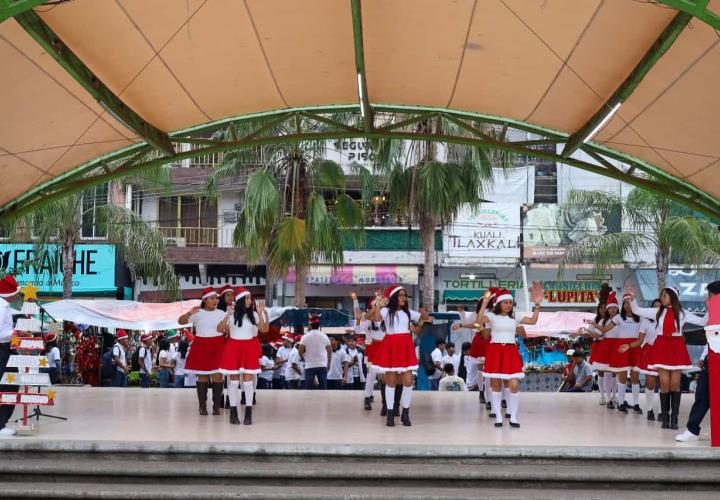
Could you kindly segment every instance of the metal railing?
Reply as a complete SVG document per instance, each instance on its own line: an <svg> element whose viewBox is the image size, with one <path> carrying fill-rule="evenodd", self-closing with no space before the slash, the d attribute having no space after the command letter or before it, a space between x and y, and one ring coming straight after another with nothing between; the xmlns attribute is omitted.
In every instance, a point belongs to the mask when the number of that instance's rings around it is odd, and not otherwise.
<svg viewBox="0 0 720 500"><path fill-rule="evenodd" d="M159 227L158 229L162 234L168 246L185 247L218 247L221 242L220 232L224 231L217 228L199 227Z"/></svg>

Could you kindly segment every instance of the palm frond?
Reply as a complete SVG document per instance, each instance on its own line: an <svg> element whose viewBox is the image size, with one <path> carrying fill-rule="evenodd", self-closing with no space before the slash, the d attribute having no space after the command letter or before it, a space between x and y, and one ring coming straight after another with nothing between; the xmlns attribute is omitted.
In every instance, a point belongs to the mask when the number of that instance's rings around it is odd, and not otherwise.
<svg viewBox="0 0 720 500"><path fill-rule="evenodd" d="M587 237L578 243L568 247L564 256L560 263L561 270L568 265L576 263L594 263L594 272L605 272L614 264L623 263L627 255L639 261L643 253L653 246L653 241L647 235L627 232L621 232Z"/></svg>
<svg viewBox="0 0 720 500"><path fill-rule="evenodd" d="M267 262L268 265L276 275L283 275L287 273L289 268L293 266L297 267L307 265L310 261L312 254L312 250L307 232L305 220L295 217L285 217L279 223L274 233L273 238L274 244L270 246L268 253Z"/></svg>
<svg viewBox="0 0 720 500"><path fill-rule="evenodd" d="M693 267L704 265L720 266L720 233L715 225L708 220L691 217L670 217L659 229L659 244L665 248L671 249L672 255L681 259L683 263Z"/></svg>
<svg viewBox="0 0 720 500"><path fill-rule="evenodd" d="M345 176L341 166L337 163L331 160L323 159L317 159L309 163L307 173L309 182L313 188L322 191L328 191L326 190L336 191L345 187Z"/></svg>

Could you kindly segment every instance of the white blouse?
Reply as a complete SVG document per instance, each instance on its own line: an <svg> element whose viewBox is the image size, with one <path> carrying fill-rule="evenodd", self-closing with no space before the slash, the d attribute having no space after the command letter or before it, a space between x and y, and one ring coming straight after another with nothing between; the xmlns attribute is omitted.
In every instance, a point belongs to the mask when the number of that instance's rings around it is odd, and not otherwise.
<svg viewBox="0 0 720 500"><path fill-rule="evenodd" d="M678 337L682 335L682 331L685 323L687 322L701 326L706 326L708 322L709 316L707 313L703 318L685 309L682 308L679 319L680 327L679 331L672 332L672 336ZM656 320L658 308L640 308L636 300L632 300L631 303L633 313L646 318ZM662 336L663 332L663 328L666 309L663 307L660 315L655 324L656 336Z"/></svg>
<svg viewBox="0 0 720 500"><path fill-rule="evenodd" d="M504 315L499 315L489 312L486 315L490 321L489 324L491 331L491 343L510 344L515 344L516 328L521 324L520 322L522 318L514 318Z"/></svg>
<svg viewBox="0 0 720 500"><path fill-rule="evenodd" d="M410 318L405 312L401 310L396 311L392 319L392 324L390 324L389 308L382 308L380 312L385 324L386 334L390 335L393 334L410 333L410 321L418 321L420 318L420 313L413 310L409 310L410 314Z"/></svg>
<svg viewBox="0 0 720 500"><path fill-rule="evenodd" d="M222 310L216 309L209 311L201 309L190 317L188 321L194 325L197 337L214 337L221 336L224 335L216 330L219 324L224 318L225 314Z"/></svg>
<svg viewBox="0 0 720 500"><path fill-rule="evenodd" d="M636 339L639 337L641 322L636 322L632 316L623 319L621 315L617 313L611 320L616 326L616 333L615 338L624 339Z"/></svg>
<svg viewBox="0 0 720 500"><path fill-rule="evenodd" d="M257 312L253 311L253 313L256 324L253 324L245 314L242 318L242 325L236 325L234 317L231 317L229 321L230 338L236 340L248 340L258 336L258 332L259 316Z"/></svg>

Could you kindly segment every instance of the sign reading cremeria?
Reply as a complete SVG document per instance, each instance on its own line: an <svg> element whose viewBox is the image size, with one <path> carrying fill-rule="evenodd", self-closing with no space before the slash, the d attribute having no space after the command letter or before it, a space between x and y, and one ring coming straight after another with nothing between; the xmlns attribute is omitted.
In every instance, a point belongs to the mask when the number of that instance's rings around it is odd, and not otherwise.
<svg viewBox="0 0 720 500"><path fill-rule="evenodd" d="M544 281L545 297L545 301L549 303L596 303L598 295L601 285L600 281Z"/></svg>

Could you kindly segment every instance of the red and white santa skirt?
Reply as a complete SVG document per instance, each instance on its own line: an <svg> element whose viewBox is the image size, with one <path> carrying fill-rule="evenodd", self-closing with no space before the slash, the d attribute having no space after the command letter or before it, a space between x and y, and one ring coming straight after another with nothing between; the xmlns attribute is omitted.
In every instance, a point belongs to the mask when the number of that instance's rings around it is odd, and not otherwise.
<svg viewBox="0 0 720 500"><path fill-rule="evenodd" d="M618 349L623 345L629 344L637 339L617 338L619 339L611 339L612 341L610 355L609 371L616 373L624 373L630 370L639 364L641 351L640 347L631 348L626 351L621 353Z"/></svg>
<svg viewBox="0 0 720 500"><path fill-rule="evenodd" d="M382 341L377 340L373 340L370 344L366 344L365 351L365 357L367 363L375 363L374 359L380 346Z"/></svg>
<svg viewBox="0 0 720 500"><path fill-rule="evenodd" d="M658 376L658 372L649 368L648 364L653 345L647 344L642 346L639 360L637 366L634 367L633 370L647 375L654 376Z"/></svg>
<svg viewBox="0 0 720 500"><path fill-rule="evenodd" d="M486 350L485 363L482 372L482 376L492 379L519 379L524 378L523 366L523 362L516 344L489 343Z"/></svg>
<svg viewBox="0 0 720 500"><path fill-rule="evenodd" d="M418 369L418 362L411 335L408 333L396 333L394 334L386 334L373 356L373 364L376 371L381 373L388 372L396 372L400 373Z"/></svg>
<svg viewBox="0 0 720 500"><path fill-rule="evenodd" d="M674 370L688 370L693 367L687 349L683 336L658 336L655 341L648 360L648 367L655 370L659 369Z"/></svg>
<svg viewBox="0 0 720 500"><path fill-rule="evenodd" d="M590 363L593 369L599 371L603 371L609 369L610 356L609 347L613 339L603 339L598 341L594 341L591 346Z"/></svg>
<svg viewBox="0 0 720 500"><path fill-rule="evenodd" d="M222 335L212 337L203 337L195 336L188 353L185 365L185 371L191 373L202 375L206 375L214 373L220 373L220 365L226 340Z"/></svg>
<svg viewBox="0 0 720 500"><path fill-rule="evenodd" d="M220 366L220 371L226 375L234 375L242 373L248 373L257 374L261 372L260 361L259 361L262 356L262 350L259 340L255 338L243 340L239 340L230 338L226 343L222 355Z"/></svg>
<svg viewBox="0 0 720 500"><path fill-rule="evenodd" d="M473 338L471 346L469 355L468 357L473 361L480 364L484 363L487 350L487 346L491 343L489 339L485 339L480 331L478 331Z"/></svg>

